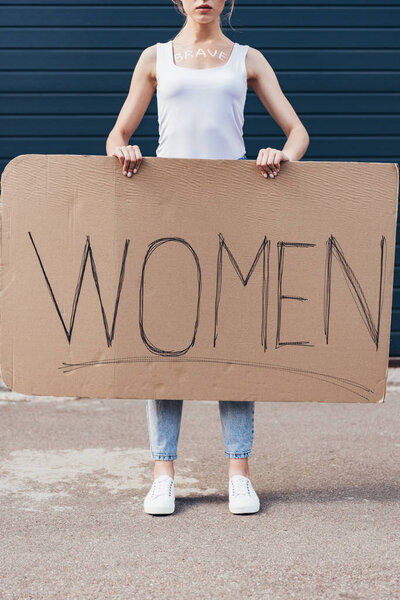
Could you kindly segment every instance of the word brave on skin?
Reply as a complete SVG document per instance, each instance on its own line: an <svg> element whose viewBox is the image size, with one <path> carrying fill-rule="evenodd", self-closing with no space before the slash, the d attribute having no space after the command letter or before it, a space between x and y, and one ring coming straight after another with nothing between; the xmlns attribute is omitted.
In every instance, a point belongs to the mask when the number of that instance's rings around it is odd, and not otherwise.
<svg viewBox="0 0 400 600"><path fill-rule="evenodd" d="M197 57L206 58L208 54L213 57L217 55L218 49L211 52L208 48L207 53L200 47L193 56L193 50L188 49L183 52L174 52L174 58L176 64L183 60L187 60L188 58L192 58ZM225 61L227 57L226 53L221 50L218 57L221 61Z"/></svg>
<svg viewBox="0 0 400 600"><path fill-rule="evenodd" d="M202 275L199 259L195 251L187 241L178 237L166 237L155 240L149 245L143 262L139 295L139 325L142 341L149 351L160 356L183 356L195 343L199 322ZM167 350L156 347L147 337L143 322L146 265L155 251L162 245L168 243L179 243L190 252L196 265L197 281L197 290L196 313L192 338L187 347L175 350ZM384 282L384 271L386 256L386 239L382 235L380 243L379 299L378 303L377 320L375 324L363 291L336 238L331 234L326 243L326 252L324 282L324 330L326 345L329 340L329 325L331 290L332 258L334 256L340 266L349 288L372 341L378 351ZM267 348L267 324L270 251L271 241L264 237L248 273L244 276L236 260L224 239L223 235L219 232L218 237L219 242L216 261L216 269L217 275L216 284L213 347L217 346L219 306L222 290L222 257L225 250L241 283L246 286L259 262L262 273L261 290L261 324L260 339L264 352ZM110 348L114 337L119 303L121 296L125 274L125 267L130 239L125 240L111 330L110 331L102 300L95 262L89 236L86 237L78 279L75 291L69 329L66 326L42 261L31 232L28 232L51 297L69 343L71 343L72 333L87 261L90 257L91 270L99 300L107 343ZM275 348L290 345L307 347L314 346L307 341L282 342L280 338L282 301L288 298L302 302L308 298L282 295L284 254L287 247L301 249L313 247L317 244L278 241L277 246L278 257L277 318Z"/></svg>

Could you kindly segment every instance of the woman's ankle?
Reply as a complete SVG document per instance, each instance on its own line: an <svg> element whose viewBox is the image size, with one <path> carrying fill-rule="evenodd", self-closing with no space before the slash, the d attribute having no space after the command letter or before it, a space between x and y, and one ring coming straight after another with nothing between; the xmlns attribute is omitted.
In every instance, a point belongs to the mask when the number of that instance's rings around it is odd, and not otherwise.
<svg viewBox="0 0 400 600"><path fill-rule="evenodd" d="M249 478L250 476L248 458L229 458L229 477L232 477L234 475L242 475Z"/></svg>
<svg viewBox="0 0 400 600"><path fill-rule="evenodd" d="M168 475L173 478L174 478L174 461L172 460L155 460L154 463L154 478L156 478L162 475Z"/></svg>

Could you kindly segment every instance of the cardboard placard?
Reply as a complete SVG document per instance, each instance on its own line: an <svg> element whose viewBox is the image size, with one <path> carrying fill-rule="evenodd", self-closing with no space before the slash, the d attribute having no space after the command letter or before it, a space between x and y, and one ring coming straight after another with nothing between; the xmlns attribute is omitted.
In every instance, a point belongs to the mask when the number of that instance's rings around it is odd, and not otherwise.
<svg viewBox="0 0 400 600"><path fill-rule="evenodd" d="M383 402L388 369L399 177L396 163L309 162L283 163L276 179L261 177L254 161L144 157L138 173L131 178L123 177L117 157L27 154L14 158L2 173L2 209L1 370L6 385L18 392L37 395L171 399L348 402Z"/></svg>

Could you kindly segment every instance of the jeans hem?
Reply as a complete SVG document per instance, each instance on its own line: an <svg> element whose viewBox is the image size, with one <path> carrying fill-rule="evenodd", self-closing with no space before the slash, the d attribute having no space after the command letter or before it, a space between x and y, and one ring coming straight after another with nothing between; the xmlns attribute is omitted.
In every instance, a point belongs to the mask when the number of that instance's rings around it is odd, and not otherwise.
<svg viewBox="0 0 400 600"><path fill-rule="evenodd" d="M176 460L177 458L177 454L170 454L156 453L152 452L151 454L153 459L156 460Z"/></svg>
<svg viewBox="0 0 400 600"><path fill-rule="evenodd" d="M225 457L230 458L247 458L251 456L251 450L244 452L229 452L225 451Z"/></svg>

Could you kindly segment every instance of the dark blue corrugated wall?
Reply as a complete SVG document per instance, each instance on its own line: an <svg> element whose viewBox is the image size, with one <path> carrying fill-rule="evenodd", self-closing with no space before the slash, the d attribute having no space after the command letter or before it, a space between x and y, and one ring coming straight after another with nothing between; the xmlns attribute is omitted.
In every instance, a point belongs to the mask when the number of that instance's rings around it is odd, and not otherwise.
<svg viewBox="0 0 400 600"><path fill-rule="evenodd" d="M181 25L183 19L169 1L141 0L14 0L10 2L0 0L0 172L15 155L32 153L104 154L106 138L126 97L133 69L142 48L171 38ZM369 0L309 0L305 2L298 0L237 0L232 25L235 29L224 28L225 33L234 41L251 45L261 50L274 68L282 88L310 133L311 141L305 160L342 160L398 162L400 150L400 1L386 0L382 3ZM245 138L248 157L254 159L260 146L282 147L285 138L254 93L249 91L246 105ZM145 155L154 155L157 142L156 95L133 137ZM390 355L400 356L400 247L397 250Z"/></svg>

